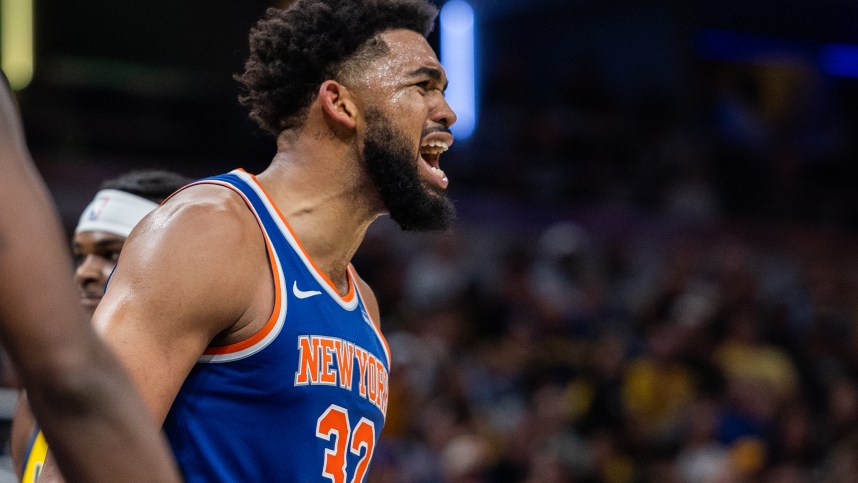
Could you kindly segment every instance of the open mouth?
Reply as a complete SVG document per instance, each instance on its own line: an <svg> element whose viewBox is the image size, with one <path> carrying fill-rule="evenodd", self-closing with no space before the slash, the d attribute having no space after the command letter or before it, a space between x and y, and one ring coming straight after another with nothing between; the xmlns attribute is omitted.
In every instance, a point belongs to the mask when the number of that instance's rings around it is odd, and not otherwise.
<svg viewBox="0 0 858 483"><path fill-rule="evenodd" d="M448 180L444 172L440 167L440 158L443 153L447 151L452 143L452 137L447 134L432 134L423 139L423 143L420 147L419 151L420 155L426 166L425 166L437 181L442 188L447 188Z"/></svg>

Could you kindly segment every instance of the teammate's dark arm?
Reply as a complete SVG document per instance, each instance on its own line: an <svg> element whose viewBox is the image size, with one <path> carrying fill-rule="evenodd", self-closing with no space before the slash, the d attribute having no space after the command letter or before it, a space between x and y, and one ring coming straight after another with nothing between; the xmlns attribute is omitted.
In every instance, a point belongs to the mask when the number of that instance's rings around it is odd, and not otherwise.
<svg viewBox="0 0 858 483"><path fill-rule="evenodd" d="M180 480L174 461L153 420L118 361L99 339L86 319L73 286L71 268L56 210L42 181L31 161L14 101L6 86L0 83L0 243L0 337L18 370L28 394L30 403L62 472L68 481L103 482L111 481L172 482Z"/></svg>

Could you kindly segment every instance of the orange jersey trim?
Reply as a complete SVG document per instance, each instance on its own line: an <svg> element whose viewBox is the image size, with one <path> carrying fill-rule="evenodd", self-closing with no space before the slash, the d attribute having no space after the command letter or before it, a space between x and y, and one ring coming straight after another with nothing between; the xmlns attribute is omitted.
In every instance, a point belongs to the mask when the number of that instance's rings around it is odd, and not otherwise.
<svg viewBox="0 0 858 483"><path fill-rule="evenodd" d="M232 185L219 181L206 181L189 184L188 186L204 184L214 184L226 187L240 196L251 210L263 236L269 260L269 264L274 282L274 306L271 314L265 325L258 331L248 338L238 342L223 346L210 346L204 351L203 355L224 355L238 352L251 347L262 340L273 330L277 323L282 305L281 288L281 282L277 262L272 245L264 228L253 210L253 206L243 193L239 190L235 189Z"/></svg>

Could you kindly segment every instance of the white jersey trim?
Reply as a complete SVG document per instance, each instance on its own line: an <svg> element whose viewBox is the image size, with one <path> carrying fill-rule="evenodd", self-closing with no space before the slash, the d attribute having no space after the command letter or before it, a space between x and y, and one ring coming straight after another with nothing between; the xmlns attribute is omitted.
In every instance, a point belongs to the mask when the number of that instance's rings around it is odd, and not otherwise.
<svg viewBox="0 0 858 483"><path fill-rule="evenodd" d="M282 233L293 249L294 253L301 259L307 270L316 280L325 292L344 309L348 311L353 311L358 305L359 296L358 292L350 301L346 302L342 298L319 272L315 268L302 249L299 243L293 236L291 231L269 200L267 194L263 191L254 178L250 174L240 170L231 172L246 182L257 194ZM351 274L347 270L349 281L357 292L357 282Z"/></svg>
<svg viewBox="0 0 858 483"><path fill-rule="evenodd" d="M233 186L233 191L242 197L256 218L262 231L266 246L270 247L273 257L272 264L276 269L276 273L279 280L279 293L275 293L275 297L280 297L280 309L275 324L265 337L251 346L241 350L224 354L203 354L198 359L198 363L216 363L237 361L251 356L261 351L275 340L283 328L286 319L288 300L288 288L282 268L277 250L272 241L254 206L239 188L225 182L219 181L211 184L217 184ZM275 308L278 303L275 298Z"/></svg>

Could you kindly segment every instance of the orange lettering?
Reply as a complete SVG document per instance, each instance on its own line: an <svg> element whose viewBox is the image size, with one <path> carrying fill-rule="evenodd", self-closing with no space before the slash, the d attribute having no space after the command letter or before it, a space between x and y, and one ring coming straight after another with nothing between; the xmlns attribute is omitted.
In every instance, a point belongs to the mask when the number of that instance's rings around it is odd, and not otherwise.
<svg viewBox="0 0 858 483"><path fill-rule="evenodd" d="M366 398L367 387L366 388L367 365L367 357L368 355L366 351L359 347L355 345L355 355L358 361L359 365L360 374L359 379L360 384L359 387L359 393L362 397Z"/></svg>
<svg viewBox="0 0 858 483"><path fill-rule="evenodd" d="M321 384L334 385L336 382L336 373L332 371L333 355L335 350L334 346L335 344L333 339L325 337L320 337L321 353L320 373L319 380Z"/></svg>
<svg viewBox="0 0 858 483"><path fill-rule="evenodd" d="M384 412L384 407L386 406L387 394L387 374L383 364L380 360L376 359L376 363L378 374L377 385L378 385L376 406Z"/></svg>
<svg viewBox="0 0 858 483"><path fill-rule="evenodd" d="M376 403L378 374L377 370L376 359L370 352L368 355L367 385L369 390L368 393L368 399L375 404Z"/></svg>
<svg viewBox="0 0 858 483"><path fill-rule="evenodd" d="M295 385L303 385L318 383L318 349L319 345L318 340L307 336L300 336L298 339L299 359L298 370L295 376Z"/></svg>
<svg viewBox="0 0 858 483"><path fill-rule="evenodd" d="M339 369L340 379L340 387L351 391L353 373L355 345L345 341L340 341L337 345L337 364Z"/></svg>

